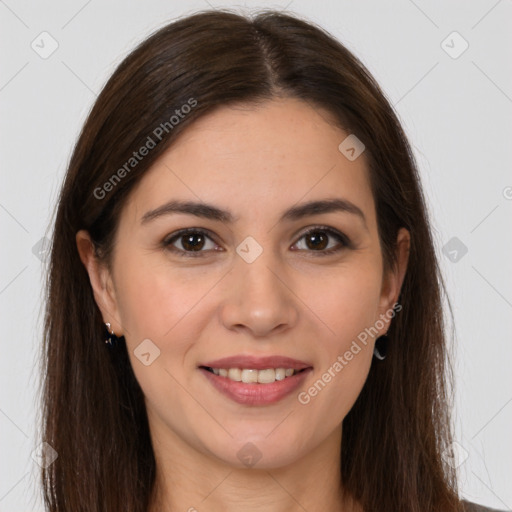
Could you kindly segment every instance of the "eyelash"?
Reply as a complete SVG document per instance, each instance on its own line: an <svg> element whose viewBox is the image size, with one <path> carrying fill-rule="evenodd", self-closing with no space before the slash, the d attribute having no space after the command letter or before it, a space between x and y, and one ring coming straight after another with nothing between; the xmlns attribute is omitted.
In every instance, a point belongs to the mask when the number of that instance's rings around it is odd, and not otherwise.
<svg viewBox="0 0 512 512"><path fill-rule="evenodd" d="M162 241L162 246L166 249L176 254L181 257L188 258L192 258L203 257L203 253L211 251L185 251L172 246L174 241L187 234L200 234L206 236L215 243L209 231L199 228L186 228L170 235ZM327 256L339 252L345 248L352 249L352 244L349 238L345 235L331 228L324 226L314 226L303 233L294 245L307 235L318 232L323 232L336 239L342 246L318 251L312 250L305 250L312 253L316 256Z"/></svg>

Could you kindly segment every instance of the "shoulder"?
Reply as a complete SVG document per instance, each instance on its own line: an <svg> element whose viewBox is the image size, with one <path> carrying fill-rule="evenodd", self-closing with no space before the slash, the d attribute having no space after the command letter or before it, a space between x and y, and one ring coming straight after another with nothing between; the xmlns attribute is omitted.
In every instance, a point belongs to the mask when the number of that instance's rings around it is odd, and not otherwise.
<svg viewBox="0 0 512 512"><path fill-rule="evenodd" d="M466 501L462 501L463 505L463 511L466 512L504 512L497 509L487 507Z"/></svg>

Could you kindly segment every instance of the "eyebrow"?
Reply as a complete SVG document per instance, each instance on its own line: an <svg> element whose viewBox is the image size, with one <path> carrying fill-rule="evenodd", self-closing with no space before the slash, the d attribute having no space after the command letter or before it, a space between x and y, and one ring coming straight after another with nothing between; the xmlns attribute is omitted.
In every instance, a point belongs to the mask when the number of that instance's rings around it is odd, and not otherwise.
<svg viewBox="0 0 512 512"><path fill-rule="evenodd" d="M226 223L232 223L238 220L230 211L221 209L213 205L207 203L176 200L172 200L154 209L149 211L144 214L141 219L141 224L145 224L150 221L165 215L169 215L175 213L180 213L192 215L202 218L219 221ZM337 212L345 212L359 217L363 222L365 228L367 228L365 215L361 209L350 201L340 198L317 200L299 204L292 207L285 211L281 216L280 221L295 221L309 216Z"/></svg>

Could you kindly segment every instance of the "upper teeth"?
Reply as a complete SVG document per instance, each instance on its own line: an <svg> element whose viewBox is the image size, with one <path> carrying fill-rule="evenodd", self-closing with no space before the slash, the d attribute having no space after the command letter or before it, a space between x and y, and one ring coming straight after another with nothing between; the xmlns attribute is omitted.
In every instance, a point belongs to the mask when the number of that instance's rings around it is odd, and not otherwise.
<svg viewBox="0 0 512 512"><path fill-rule="evenodd" d="M237 368L223 369L212 368L212 371L217 375L228 378L232 380L247 383L271 383L277 381L282 380L286 377L292 376L296 371L293 369L287 369L283 368L258 370L256 369L241 369Z"/></svg>

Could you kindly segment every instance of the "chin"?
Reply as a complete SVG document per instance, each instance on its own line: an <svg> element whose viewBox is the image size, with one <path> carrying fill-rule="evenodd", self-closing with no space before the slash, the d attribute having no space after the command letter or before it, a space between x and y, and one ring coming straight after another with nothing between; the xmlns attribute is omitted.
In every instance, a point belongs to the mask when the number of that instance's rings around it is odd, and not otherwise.
<svg viewBox="0 0 512 512"><path fill-rule="evenodd" d="M221 460L227 465L238 468L257 469L272 469L281 468L292 464L297 461L299 455L297 451L297 442L288 435L286 439L286 443L281 439L269 439L267 431L259 436L254 434L245 437L239 436L239 439L230 439L226 446L216 444L211 453L217 458ZM224 449L219 450L220 447Z"/></svg>

